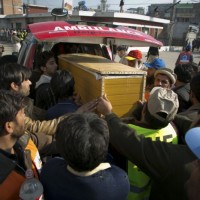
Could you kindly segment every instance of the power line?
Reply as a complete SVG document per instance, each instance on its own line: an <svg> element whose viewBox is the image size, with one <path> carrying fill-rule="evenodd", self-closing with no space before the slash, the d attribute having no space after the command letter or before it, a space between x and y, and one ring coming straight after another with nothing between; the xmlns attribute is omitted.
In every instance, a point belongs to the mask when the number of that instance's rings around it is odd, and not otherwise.
<svg viewBox="0 0 200 200"><path fill-rule="evenodd" d="M173 3L169 3L169 1L165 3L163 1L161 2L158 0L158 2L156 3L151 3L151 0L147 0L144 2L145 1L138 3L134 3L128 4L128 3L126 4L125 2L124 6L134 6L143 5L145 6L153 4L171 4ZM51 7L56 7L58 6L58 2L57 4L54 2L52 2L48 0L43 0L43 2L42 4L40 0L39 3L40 5L44 5L50 8ZM199 2L200 4L200 0L183 0L182 3L185 2L196 2L194 3ZM88 5L86 4L88 8L97 7L100 5L100 1L99 4ZM114 4L107 2L107 5L112 6L119 6L119 2L118 4ZM31 0L29 1L33 1L35 0ZM26 1L28 0L23 0Z"/></svg>

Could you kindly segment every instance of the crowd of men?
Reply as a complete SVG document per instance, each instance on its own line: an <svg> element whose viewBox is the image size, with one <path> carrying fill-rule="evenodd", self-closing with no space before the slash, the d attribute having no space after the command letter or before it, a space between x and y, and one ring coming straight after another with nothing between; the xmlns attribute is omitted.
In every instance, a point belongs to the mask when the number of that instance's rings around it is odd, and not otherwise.
<svg viewBox="0 0 200 200"><path fill-rule="evenodd" d="M12 42L12 40L11 40L13 32L16 31L17 35L20 39L20 40L24 40L27 35L27 30L25 29L16 29L18 30L14 29L2 28L0 30L0 41Z"/></svg>
<svg viewBox="0 0 200 200"><path fill-rule="evenodd" d="M53 52L45 51L38 55L38 67L33 71L18 64L15 55L4 56L0 58L0 167L1 174L0 179L0 198L9 200L19 199L19 190L25 178L25 173L27 166L24 150L31 150L32 169L36 178L40 180L44 188L44 198L48 200L60 199L123 200L129 199L134 200L171 200L184 199L193 200L200 199L199 189L200 185L200 166L199 162L200 156L200 75L198 67L189 56L181 59L185 52L180 55L173 70L166 66L165 62L159 55L158 49L150 48L147 57L146 62L142 63L142 53L138 50L133 50L127 53L123 45L117 48L120 58L120 62L147 72L145 98L139 101L132 114L127 118L119 118L112 110L112 106L106 94L82 105L80 98L74 89L75 82L72 74L65 70L60 70ZM189 47L185 47L187 52Z"/></svg>

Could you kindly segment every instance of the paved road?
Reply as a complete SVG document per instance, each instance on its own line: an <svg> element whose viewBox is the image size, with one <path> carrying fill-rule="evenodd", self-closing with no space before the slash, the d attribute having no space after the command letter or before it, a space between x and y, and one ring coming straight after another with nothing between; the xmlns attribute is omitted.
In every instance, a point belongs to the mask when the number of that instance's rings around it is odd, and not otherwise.
<svg viewBox="0 0 200 200"><path fill-rule="evenodd" d="M173 69L177 58L180 52L175 52L165 51L161 51L160 54L160 58L162 58L165 62L167 66L168 67L172 69ZM12 45L11 43L7 43L3 42L4 45L5 47L5 51L3 55L10 54L12 53ZM199 63L200 59L200 54L199 52L195 52L193 53L194 61L194 62ZM145 57L147 53L145 51L143 54L143 60L145 63ZM1 45L2 43L2 42L0 42Z"/></svg>
<svg viewBox="0 0 200 200"><path fill-rule="evenodd" d="M14 46L10 43L7 43L3 41L0 41L0 45L3 44L4 46L5 53L4 51L3 55L12 54L12 46Z"/></svg>
<svg viewBox="0 0 200 200"><path fill-rule="evenodd" d="M180 52L168 52L170 51L164 52L165 51L161 52L160 53L160 58L162 58L166 63L167 67L171 68L172 69L174 68L175 64L176 61ZM195 52L193 53L194 61L194 62L198 64L200 60L200 54L199 52Z"/></svg>

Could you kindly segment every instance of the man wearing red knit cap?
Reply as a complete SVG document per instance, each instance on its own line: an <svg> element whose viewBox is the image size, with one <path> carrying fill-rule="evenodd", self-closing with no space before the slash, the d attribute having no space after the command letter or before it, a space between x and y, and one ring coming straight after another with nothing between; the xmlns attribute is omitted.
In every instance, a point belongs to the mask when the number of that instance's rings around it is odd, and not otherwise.
<svg viewBox="0 0 200 200"><path fill-rule="evenodd" d="M125 58L128 60L128 65L135 68L139 69L143 69L142 58L142 52L139 50L131 50Z"/></svg>

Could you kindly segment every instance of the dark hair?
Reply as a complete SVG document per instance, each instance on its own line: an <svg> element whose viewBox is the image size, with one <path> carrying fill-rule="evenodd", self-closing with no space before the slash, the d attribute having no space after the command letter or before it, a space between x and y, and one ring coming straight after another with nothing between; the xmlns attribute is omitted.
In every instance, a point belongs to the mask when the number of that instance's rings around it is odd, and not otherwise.
<svg viewBox="0 0 200 200"><path fill-rule="evenodd" d="M2 55L4 56L0 57L0 65L3 65L7 63L17 63L18 58L17 57L16 55Z"/></svg>
<svg viewBox="0 0 200 200"><path fill-rule="evenodd" d="M53 76L50 83L52 90L56 99L58 99L67 98L72 96L74 91L74 79L71 74L71 73L65 70L58 70Z"/></svg>
<svg viewBox="0 0 200 200"><path fill-rule="evenodd" d="M5 90L0 90L0 126L0 135L1 135L4 129L4 126L6 122L9 122L15 120L17 114L19 110L23 108L24 107L24 103L23 100L24 100L23 96L13 91Z"/></svg>
<svg viewBox="0 0 200 200"><path fill-rule="evenodd" d="M147 57L149 57L149 55L159 56L159 48L157 47L150 46L148 52L147 53Z"/></svg>
<svg viewBox="0 0 200 200"><path fill-rule="evenodd" d="M23 79L23 82L25 80L29 80L32 74L31 70L26 67L22 66L21 67L21 71Z"/></svg>
<svg viewBox="0 0 200 200"><path fill-rule="evenodd" d="M191 49L191 45L189 43L185 48L186 51L190 51Z"/></svg>
<svg viewBox="0 0 200 200"><path fill-rule="evenodd" d="M123 45L117 47L117 51L122 51L120 50L126 51L127 49L127 47Z"/></svg>
<svg viewBox="0 0 200 200"><path fill-rule="evenodd" d="M39 70L42 66L46 66L47 61L51 58L54 57L54 53L51 51L45 51L41 53L37 56L37 63Z"/></svg>
<svg viewBox="0 0 200 200"><path fill-rule="evenodd" d="M82 114L73 114L59 123L56 133L56 146L58 151L61 155L71 167L77 171L84 171L91 170L98 166L102 162L103 162L107 154L109 141L109 132L106 121L101 118L97 115L93 113L84 113Z"/></svg>
<svg viewBox="0 0 200 200"><path fill-rule="evenodd" d="M29 79L31 74L31 71L27 68L23 66L16 63L10 63L0 66L0 89L10 90L11 84L13 81L16 85L21 86L21 83L25 80Z"/></svg>
<svg viewBox="0 0 200 200"><path fill-rule="evenodd" d="M189 83L191 81L193 73L194 73L193 68L191 64L179 64L174 68L174 72L177 76L177 80L178 80L185 83Z"/></svg>
<svg viewBox="0 0 200 200"><path fill-rule="evenodd" d="M146 121L150 126L152 129L160 129L165 127L169 124L168 123L160 121L160 120L152 116L148 109L147 102L145 107L146 111L145 109L145 115L144 117ZM160 115L164 114L166 113L162 113L161 111Z"/></svg>
<svg viewBox="0 0 200 200"><path fill-rule="evenodd" d="M196 73L198 74L192 78L190 84L190 88L192 92L195 96L198 101L200 102L200 73Z"/></svg>

